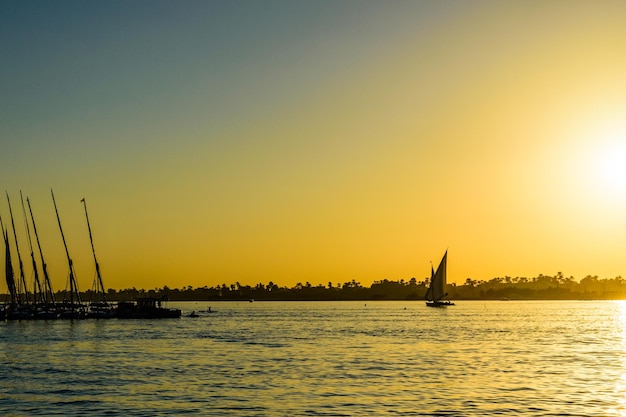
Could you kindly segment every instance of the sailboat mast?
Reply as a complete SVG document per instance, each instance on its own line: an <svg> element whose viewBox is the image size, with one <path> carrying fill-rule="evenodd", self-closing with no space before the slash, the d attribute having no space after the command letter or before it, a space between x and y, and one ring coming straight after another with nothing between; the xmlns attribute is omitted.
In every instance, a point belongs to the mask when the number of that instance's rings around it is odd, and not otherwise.
<svg viewBox="0 0 626 417"><path fill-rule="evenodd" d="M74 274L73 262L72 262L66 242L63 231L60 218L56 204L54 196L53 190L51 189L52 198L61 234L67 257L68 261L69 269L70 293L70 303L73 304L74 302L74 295L76 295L78 303L81 303L80 296Z"/></svg>
<svg viewBox="0 0 626 417"><path fill-rule="evenodd" d="M425 295L425 300L430 301L434 301L433 298L432 294L433 290L433 283L435 276L434 266L433 265L431 260L431 275L429 283L429 287Z"/></svg>
<svg viewBox="0 0 626 417"><path fill-rule="evenodd" d="M82 198L81 201L83 204L85 212L88 228L91 246L95 264L98 284L99 288L97 289L101 292L102 300L106 303L105 291L98 261L97 260L92 234L86 204L85 198Z"/></svg>
<svg viewBox="0 0 626 417"><path fill-rule="evenodd" d="M41 260L43 273L44 277L44 283L45 291L47 294L46 299L49 295L51 303L55 303L55 299L54 294L49 277L47 270L47 265L45 262L42 249L40 243L32 210L29 199L27 196L27 203L28 205L34 232L35 234Z"/></svg>
<svg viewBox="0 0 626 417"><path fill-rule="evenodd" d="M435 273L431 265L431 283L425 298L427 299L426 305L430 307L444 307L454 305L451 301L443 299L449 294L445 293L447 281L447 249Z"/></svg>
<svg viewBox="0 0 626 417"><path fill-rule="evenodd" d="M22 192L20 189L20 196L22 209L23 213L24 221L26 228L30 253L34 274L34 283L33 288L34 302L37 302L37 291L39 291L39 297L41 302L46 302L46 294L42 289L39 277L35 258L30 231L23 198Z"/></svg>
<svg viewBox="0 0 626 417"><path fill-rule="evenodd" d="M12 305L18 304L19 301L14 278L14 274L11 257L8 235L8 231L4 227L1 217L0 218L0 225L5 245L5 273L7 285L10 293Z"/></svg>
<svg viewBox="0 0 626 417"><path fill-rule="evenodd" d="M6 192L7 199L10 212L11 221L16 247L16 251L18 256L18 260L20 271L20 283L24 291L25 301L28 305L29 301L28 290L27 288L23 264L20 251L15 227L14 222L10 200L8 192Z"/></svg>

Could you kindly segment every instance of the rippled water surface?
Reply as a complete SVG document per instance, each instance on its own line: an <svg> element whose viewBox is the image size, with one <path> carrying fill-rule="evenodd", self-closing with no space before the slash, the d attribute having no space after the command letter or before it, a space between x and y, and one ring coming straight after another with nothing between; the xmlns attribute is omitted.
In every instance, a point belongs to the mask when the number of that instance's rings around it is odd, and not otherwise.
<svg viewBox="0 0 626 417"><path fill-rule="evenodd" d="M197 318L150 320L25 321L0 323L0 416L46 415L94 416L224 415L235 416L279 415L377 416L394 415L487 416L491 415L576 416L626 416L626 303L606 301L528 302L466 301L445 309L426 308L423 302L338 302L170 303L170 307L181 307L184 312L214 310Z"/></svg>

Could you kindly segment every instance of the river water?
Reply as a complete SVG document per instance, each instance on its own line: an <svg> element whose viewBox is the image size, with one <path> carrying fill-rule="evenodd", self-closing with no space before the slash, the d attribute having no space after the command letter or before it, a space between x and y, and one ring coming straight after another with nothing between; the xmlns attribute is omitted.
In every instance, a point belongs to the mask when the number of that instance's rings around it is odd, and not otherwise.
<svg viewBox="0 0 626 417"><path fill-rule="evenodd" d="M626 301L460 301L456 306L436 309L415 301L369 302L206 302L169 303L170 307L183 308L183 315L193 310L201 314L198 318L150 320L109 320L0 322L0 416L148 416L183 415L216 416L489 416L494 415L565 416L626 416Z"/></svg>

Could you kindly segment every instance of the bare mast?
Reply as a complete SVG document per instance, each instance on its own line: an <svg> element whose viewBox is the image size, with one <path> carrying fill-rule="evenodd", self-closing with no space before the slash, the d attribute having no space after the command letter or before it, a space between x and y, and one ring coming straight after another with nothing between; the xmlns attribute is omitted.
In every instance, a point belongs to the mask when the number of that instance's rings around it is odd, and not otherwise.
<svg viewBox="0 0 626 417"><path fill-rule="evenodd" d="M89 220L86 204L85 198L82 198L81 201L83 203L87 222L90 240L93 255L96 269L96 278L97 282L93 284L96 289L96 294L100 293L101 297L101 301L105 304L107 303L106 299L105 290L102 279L99 264L97 260L95 249L93 242L92 233Z"/></svg>
<svg viewBox="0 0 626 417"><path fill-rule="evenodd" d="M47 270L47 265L45 262L42 249L40 243L32 210L28 196L26 199L28 205L32 223L40 255L42 265L42 269L44 277L44 284L45 292L47 293L46 298L47 299L49 295L49 300L51 303L55 303L55 299L54 294L49 277Z"/></svg>
<svg viewBox="0 0 626 417"><path fill-rule="evenodd" d="M39 276L35 257L32 242L28 221L25 209L24 201L21 189L20 191L20 196L23 214L25 226L26 228L30 253L34 275L34 283L33 288L34 302L37 303L37 291L39 291L39 297L42 304L47 302L46 292L42 288Z"/></svg>
<svg viewBox="0 0 626 417"><path fill-rule="evenodd" d="M21 286L23 286L24 293L26 305L30 302L28 293L28 289L26 283L23 264L20 251L15 227L14 222L10 200L8 192L6 192L7 199L10 212L11 221L16 247L20 272L20 277L19 282Z"/></svg>
<svg viewBox="0 0 626 417"><path fill-rule="evenodd" d="M60 230L66 253L68 261L69 270L70 292L70 302L73 306L74 302L74 294L76 297L77 303L81 303L80 295L75 277L73 263L68 250L62 227L59 215L54 196L53 190L51 189L52 198Z"/></svg>

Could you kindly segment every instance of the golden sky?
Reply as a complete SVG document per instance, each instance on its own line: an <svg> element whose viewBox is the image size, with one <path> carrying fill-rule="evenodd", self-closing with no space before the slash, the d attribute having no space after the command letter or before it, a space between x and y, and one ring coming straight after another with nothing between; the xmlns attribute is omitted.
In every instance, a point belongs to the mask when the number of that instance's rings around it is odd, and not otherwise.
<svg viewBox="0 0 626 417"><path fill-rule="evenodd" d="M37 2L0 3L0 51L5 58L0 66L0 180L10 195L27 276L33 276L18 192L29 195L55 289L65 288L67 263L49 192L53 188L81 290L90 288L95 272L81 199L86 199L105 286L146 288L272 282L280 285L342 283L354 279L368 286L375 280L424 279L448 248L448 281L563 273L578 279L590 274L609 279L626 273L626 3L617 1L440 1L244 2L235 1ZM9 219L6 201L0 207L5 225Z"/></svg>

